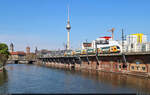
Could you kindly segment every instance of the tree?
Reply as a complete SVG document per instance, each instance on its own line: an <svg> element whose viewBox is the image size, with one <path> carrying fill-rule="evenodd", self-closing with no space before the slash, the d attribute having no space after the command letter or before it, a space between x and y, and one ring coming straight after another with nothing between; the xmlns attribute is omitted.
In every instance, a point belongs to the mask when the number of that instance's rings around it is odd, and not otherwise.
<svg viewBox="0 0 150 95"><path fill-rule="evenodd" d="M5 65L6 62L10 54L8 50L8 46L4 43L0 43L0 67Z"/></svg>

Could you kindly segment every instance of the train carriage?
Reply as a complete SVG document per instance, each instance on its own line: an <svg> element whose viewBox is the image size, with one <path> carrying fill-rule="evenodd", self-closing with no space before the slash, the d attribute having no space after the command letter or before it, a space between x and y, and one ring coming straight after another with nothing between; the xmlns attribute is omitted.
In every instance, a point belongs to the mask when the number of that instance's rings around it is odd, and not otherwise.
<svg viewBox="0 0 150 95"><path fill-rule="evenodd" d="M72 50L67 50L66 52L65 50L64 56L70 56L74 55L74 51Z"/></svg>
<svg viewBox="0 0 150 95"><path fill-rule="evenodd" d="M94 49L87 49L87 54L91 55L92 54L96 54L96 50Z"/></svg>
<svg viewBox="0 0 150 95"><path fill-rule="evenodd" d="M64 53L64 56L68 56L81 55L95 55L96 53L96 49L91 49L93 48L89 49L84 49L78 50L72 51L74 50L69 50ZM116 53L120 53L120 47L118 46L109 46L105 47L97 48L97 50L98 54L105 54Z"/></svg>
<svg viewBox="0 0 150 95"><path fill-rule="evenodd" d="M75 52L74 55L80 55L81 54L81 50L75 50L77 51L73 51Z"/></svg>

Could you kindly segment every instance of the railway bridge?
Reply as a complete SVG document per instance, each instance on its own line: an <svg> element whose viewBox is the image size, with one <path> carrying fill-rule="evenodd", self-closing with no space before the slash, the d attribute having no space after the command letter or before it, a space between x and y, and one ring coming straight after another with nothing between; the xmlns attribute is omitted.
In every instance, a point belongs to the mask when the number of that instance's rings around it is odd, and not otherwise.
<svg viewBox="0 0 150 95"><path fill-rule="evenodd" d="M37 63L41 65L58 68L64 68L80 70L86 70L101 71L108 72L121 73L133 75L146 77L150 77L150 53L148 52L137 52L135 53L127 53L121 54L123 53L115 54L106 54L92 55L88 55L70 56L39 56L37 60Z"/></svg>
<svg viewBox="0 0 150 95"><path fill-rule="evenodd" d="M7 60L7 64L32 64L36 62L36 59L28 59L24 57L20 58L10 58Z"/></svg>

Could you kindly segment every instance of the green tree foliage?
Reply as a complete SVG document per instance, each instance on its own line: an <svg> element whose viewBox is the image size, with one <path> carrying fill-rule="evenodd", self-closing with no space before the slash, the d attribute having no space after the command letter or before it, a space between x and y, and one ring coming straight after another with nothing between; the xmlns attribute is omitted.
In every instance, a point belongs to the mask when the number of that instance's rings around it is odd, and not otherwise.
<svg viewBox="0 0 150 95"><path fill-rule="evenodd" d="M9 54L8 47L6 44L2 43L0 43L0 54L3 54L7 56L7 58Z"/></svg>
<svg viewBox="0 0 150 95"><path fill-rule="evenodd" d="M9 56L8 46L4 43L0 43L0 66L3 66L7 60Z"/></svg>

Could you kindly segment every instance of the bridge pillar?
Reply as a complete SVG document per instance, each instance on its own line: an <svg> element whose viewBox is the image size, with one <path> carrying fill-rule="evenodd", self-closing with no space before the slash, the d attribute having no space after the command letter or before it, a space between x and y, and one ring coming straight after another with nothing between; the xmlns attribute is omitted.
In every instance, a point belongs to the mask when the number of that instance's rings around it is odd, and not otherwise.
<svg viewBox="0 0 150 95"><path fill-rule="evenodd" d="M65 64L66 64L65 58L63 58L62 62L63 60L62 67L63 68L65 68Z"/></svg>
<svg viewBox="0 0 150 95"><path fill-rule="evenodd" d="M59 69L61 69L62 59L60 57L59 62Z"/></svg>
<svg viewBox="0 0 150 95"><path fill-rule="evenodd" d="M69 60L69 69L74 69L74 59L70 59L72 60Z"/></svg>
<svg viewBox="0 0 150 95"><path fill-rule="evenodd" d="M48 66L51 67L52 60L53 59L49 58Z"/></svg>
<svg viewBox="0 0 150 95"><path fill-rule="evenodd" d="M81 69L90 69L91 67L90 68L91 63L90 65L91 60L89 63L89 59L88 61L86 57L85 58L81 58L81 67L80 65Z"/></svg>
<svg viewBox="0 0 150 95"><path fill-rule="evenodd" d="M53 67L55 68L57 63L57 59L55 57Z"/></svg>
<svg viewBox="0 0 150 95"><path fill-rule="evenodd" d="M43 59L42 64L43 66L45 63L45 59Z"/></svg>
<svg viewBox="0 0 150 95"><path fill-rule="evenodd" d="M46 66L50 65L49 64L49 59L47 58L46 62Z"/></svg>
<svg viewBox="0 0 150 95"><path fill-rule="evenodd" d="M56 59L56 62L55 67L58 68L59 68L59 59Z"/></svg>
<svg viewBox="0 0 150 95"><path fill-rule="evenodd" d="M16 60L15 59L14 64L19 64L18 60Z"/></svg>
<svg viewBox="0 0 150 95"><path fill-rule="evenodd" d="M78 70L82 69L81 68L81 65L82 61L80 57L77 57L79 58L75 60L75 64L73 65L75 65L75 69Z"/></svg>
<svg viewBox="0 0 150 95"><path fill-rule="evenodd" d="M50 65L49 64L49 59L47 57L46 62L46 66Z"/></svg>
<svg viewBox="0 0 150 95"><path fill-rule="evenodd" d="M76 63L75 64L75 68L76 70L80 70L81 66L80 68L80 64Z"/></svg>
<svg viewBox="0 0 150 95"><path fill-rule="evenodd" d="M54 57L52 60L51 67L54 67L55 62Z"/></svg>

